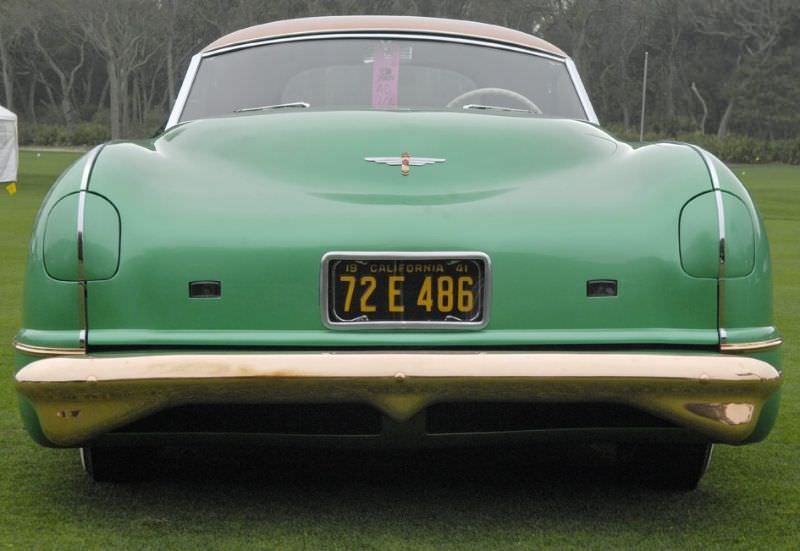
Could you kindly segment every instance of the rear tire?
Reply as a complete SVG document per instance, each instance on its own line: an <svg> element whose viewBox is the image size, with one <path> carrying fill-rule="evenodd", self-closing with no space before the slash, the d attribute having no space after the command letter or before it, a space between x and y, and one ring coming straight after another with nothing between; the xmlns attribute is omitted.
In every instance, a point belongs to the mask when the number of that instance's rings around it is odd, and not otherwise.
<svg viewBox="0 0 800 551"><path fill-rule="evenodd" d="M134 447L100 447L93 446L80 448L81 462L84 470L91 479L96 482L132 482L145 479L150 472L152 451L148 448Z"/></svg>
<svg viewBox="0 0 800 551"><path fill-rule="evenodd" d="M622 476L654 488L681 491L694 490L708 469L713 449L713 444L666 444L645 443L641 444L618 444L618 457L623 468Z"/></svg>

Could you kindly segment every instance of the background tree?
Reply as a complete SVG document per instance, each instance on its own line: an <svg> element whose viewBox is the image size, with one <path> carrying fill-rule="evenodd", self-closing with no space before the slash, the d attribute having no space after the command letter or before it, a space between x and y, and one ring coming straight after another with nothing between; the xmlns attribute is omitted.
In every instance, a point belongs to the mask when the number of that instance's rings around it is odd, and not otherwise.
<svg viewBox="0 0 800 551"><path fill-rule="evenodd" d="M752 87L765 72L773 73L777 67L781 46L787 47L787 33L796 17L798 6L796 0L707 0L701 3L693 3L696 27L699 32L720 39L720 47L727 49L723 58L727 75L720 93L726 104L720 120L717 134L720 138L727 135L732 116L737 103L748 95L758 95L759 90ZM797 36L793 38L796 44Z"/></svg>
<svg viewBox="0 0 800 551"><path fill-rule="evenodd" d="M15 103L15 90L16 74L15 67L18 62L16 54L21 38L29 20L32 16L30 6L23 0L4 0L0 5L0 74L2 78L3 95L2 96L4 105L14 111Z"/></svg>
<svg viewBox="0 0 800 551"><path fill-rule="evenodd" d="M39 57L36 64L40 78L40 82L45 89L49 103L54 110L60 111L69 132L73 130L79 116L75 106L75 97L76 77L85 64L88 38L84 29L77 25L59 25L70 16L71 7L66 1L50 2L47 6L36 5L27 11L31 16L23 30L28 33Z"/></svg>
<svg viewBox="0 0 800 551"><path fill-rule="evenodd" d="M146 1L122 0L113 2L88 0L81 3L75 11L77 23L104 60L109 81L109 110L111 138L118 138L128 135L132 103L136 96L131 96L131 82L138 76L137 72L144 67L151 58L160 52L161 42L153 31L161 20L160 2Z"/></svg>
<svg viewBox="0 0 800 551"><path fill-rule="evenodd" d="M318 15L353 14L395 14L477 20L516 28L551 40L574 58L603 124L622 129L639 126L643 53L649 51L648 129L667 136L689 131L744 134L764 139L800 137L800 116L796 106L800 89L800 3L795 0L35 0L0 0L0 101L20 114L23 137L38 128L55 128L54 132L84 140L151 135L166 119L192 55L218 37L236 29L273 20Z"/></svg>

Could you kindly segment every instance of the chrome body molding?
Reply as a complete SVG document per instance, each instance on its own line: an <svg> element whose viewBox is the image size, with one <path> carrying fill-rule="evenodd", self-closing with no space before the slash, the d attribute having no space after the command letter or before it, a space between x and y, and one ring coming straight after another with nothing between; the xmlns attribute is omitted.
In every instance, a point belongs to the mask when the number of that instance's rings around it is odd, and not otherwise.
<svg viewBox="0 0 800 551"><path fill-rule="evenodd" d="M687 144L691 148L701 157L708 171L716 201L719 240L718 249L718 275L717 279L718 311L718 328L721 346L727 342L727 332L725 328L724 297L725 284L724 280L725 274L725 243L726 239L725 222L725 216L722 192L720 187L718 174L711 155L703 149L695 145Z"/></svg>
<svg viewBox="0 0 800 551"><path fill-rule="evenodd" d="M597 116L587 92L574 62L571 58L567 57L565 60L566 66L578 93L588 121L599 126L599 120Z"/></svg>
<svg viewBox="0 0 800 551"><path fill-rule="evenodd" d="M19 342L15 340L13 344L14 349L25 354L39 356L65 356L86 355L87 351L86 348L58 347L54 347L31 345ZM782 337L778 337L768 340L738 343L727 343L720 346L721 352L741 352L762 351L780 347L784 342Z"/></svg>
<svg viewBox="0 0 800 551"><path fill-rule="evenodd" d="M192 57L177 97L167 122L165 129L169 129L178 124L181 115L185 107L186 102L200 64L202 58L202 54L197 54Z"/></svg>
<svg viewBox="0 0 800 551"><path fill-rule="evenodd" d="M69 356L86 355L86 348L52 347L32 345L19 342L15 340L13 343L14 349L21 353L29 355L49 357L52 356Z"/></svg>
<svg viewBox="0 0 800 551"><path fill-rule="evenodd" d="M201 57L211 57L233 51L270 44L296 42L301 41L346 38L381 38L402 39L423 40L466 44L486 46L511 51L536 55L555 61L563 62L565 58L554 54L535 49L475 38L459 37L450 35L428 34L421 32L367 31L347 31L323 32L298 36L290 36L253 41L236 44L201 53Z"/></svg>
<svg viewBox="0 0 800 551"><path fill-rule="evenodd" d="M45 437L56 446L78 446L136 420L175 405L226 403L281 403L360 402L370 405L397 422L406 422L432 404L449 401L516 401L532 403L617 403L637 408L716 442L736 443L746 441L756 428L762 408L780 387L781 374L767 362L748 357L713 354L481 352L469 351L431 352L292 352L272 353L123 355L49 358L31 362L16 374L16 388L35 408Z"/></svg>
<svg viewBox="0 0 800 551"><path fill-rule="evenodd" d="M293 102L290 102L277 104L257 106L237 109L233 112L238 113L242 113L271 110L275 109L294 108L299 108L306 109L311 107L311 103L300 101Z"/></svg>
<svg viewBox="0 0 800 551"><path fill-rule="evenodd" d="M180 120L200 65L203 59L239 50L272 44L314 40L358 38L382 38L436 41L481 46L538 56L555 62L564 63L577 92L588 121L594 124L600 123L574 63L571 58L558 56L538 50L496 42L471 38L419 33L350 31L348 32L327 32L298 36L291 36L241 43L197 54L193 56L166 125L165 131L184 121Z"/></svg>
<svg viewBox="0 0 800 551"><path fill-rule="evenodd" d="M85 206L91 175L98 157L105 144L101 144L92 149L88 154L82 172L79 191L77 219L77 261L79 304L80 325L79 340L80 347L85 348L87 344L88 330L87 291L85 267L85 249L84 244L85 222Z"/></svg>
<svg viewBox="0 0 800 551"><path fill-rule="evenodd" d="M779 337L761 341L737 343L722 343L719 349L723 352L751 352L768 350L779 347L783 344L783 338Z"/></svg>
<svg viewBox="0 0 800 551"><path fill-rule="evenodd" d="M490 257L485 252L471 251L444 251L408 252L388 251L384 252L368 251L363 252L353 251L332 251L323 255L320 264L320 303L322 322L328 329L371 329L375 330L396 329L428 329L473 330L483 329L489 323L491 311L492 281L492 269ZM331 260L350 259L424 260L433 258L466 260L475 259L484 261L485 270L485 279L483 311L483 320L476 322L439 322L435 321L427 322L413 321L391 322L384 321L366 322L337 322L329 319L328 282L326 276Z"/></svg>
<svg viewBox="0 0 800 551"><path fill-rule="evenodd" d="M710 154L704 150L698 149L708 169L711 178L712 186L714 190L718 213L719 249L720 278L724 276L725 253L725 243L726 237L724 208L722 198L722 192L720 187L718 174Z"/></svg>

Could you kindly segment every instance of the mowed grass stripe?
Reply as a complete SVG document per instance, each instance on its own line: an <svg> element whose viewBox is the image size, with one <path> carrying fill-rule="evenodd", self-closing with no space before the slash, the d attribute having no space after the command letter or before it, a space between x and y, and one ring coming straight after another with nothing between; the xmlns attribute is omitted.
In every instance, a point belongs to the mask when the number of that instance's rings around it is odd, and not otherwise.
<svg viewBox="0 0 800 551"><path fill-rule="evenodd" d="M42 449L31 442L20 426L11 378L12 356L9 344L19 326L23 272L31 226L38 206L53 180L78 155L66 153L24 151L18 194L0 196L0 455L0 547L78 549L142 548L408 549L468 549L554 547L608 548L614 546L673 549L680 547L739 548L767 545L777 548L796 548L800 504L798 383L794 370L800 360L800 241L800 167L737 165L734 169L754 195L771 239L776 285L775 306L777 322L787 340L784 349L786 376L781 413L775 431L765 443L737 448L718 445L711 470L695 493L666 494L620 484L613 476L613 455L605 448L572 447L542 448L533 453L458 451L439 453L373 454L290 451L275 453L253 450L175 450L155 480L139 485L95 485L83 477L75 450Z"/></svg>

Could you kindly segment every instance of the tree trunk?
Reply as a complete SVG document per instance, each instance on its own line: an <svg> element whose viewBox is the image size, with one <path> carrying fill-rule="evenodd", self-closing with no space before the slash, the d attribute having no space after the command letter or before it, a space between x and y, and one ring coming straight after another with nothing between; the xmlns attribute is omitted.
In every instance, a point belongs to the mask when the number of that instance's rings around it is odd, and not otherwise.
<svg viewBox="0 0 800 551"><path fill-rule="evenodd" d="M130 115L131 128L137 128L141 126L144 118L143 111L143 96L141 82L141 80L136 72L131 81L131 92L132 96L131 103L131 117Z"/></svg>
<svg viewBox="0 0 800 551"><path fill-rule="evenodd" d="M43 86L45 90L47 97L50 109L54 111L58 111L59 107L58 103L55 98L52 88L48 84L43 75L37 73L37 76L40 78L40 82Z"/></svg>
<svg viewBox="0 0 800 551"><path fill-rule="evenodd" d="M708 110L707 105L704 99L696 86L695 82L692 82L691 87L692 92L695 94L699 101L703 110L703 115L700 124L700 130L702 134L705 134L705 126L708 114Z"/></svg>
<svg viewBox="0 0 800 551"><path fill-rule="evenodd" d="M120 81L116 64L111 58L107 62L107 70L109 81L109 86L110 108L109 110L111 135L111 139L118 139L122 137L122 130L121 117L122 113L121 106L122 98Z"/></svg>
<svg viewBox="0 0 800 551"><path fill-rule="evenodd" d="M178 18L178 0L174 0L170 2L168 7L170 16L169 19L169 33L166 48L166 63L169 104L169 108L171 109L176 99L176 75L174 74L176 69L175 65L175 37L177 29L176 23Z"/></svg>
<svg viewBox="0 0 800 551"><path fill-rule="evenodd" d="M6 46L1 34L0 37L0 67L2 67L2 77L5 94L5 105L9 110L14 111L14 101L13 88L14 80L12 77L13 70Z"/></svg>
<svg viewBox="0 0 800 551"><path fill-rule="evenodd" d="M728 128L730 120L734 107L735 102L735 98L729 99L729 101L720 122L717 133L717 138L725 138L728 133Z"/></svg>
<svg viewBox="0 0 800 551"><path fill-rule="evenodd" d="M83 84L82 97L80 101L80 110L85 113L88 111L88 107L92 104L92 99L94 75L94 64L90 62L87 72L85 80Z"/></svg>
<svg viewBox="0 0 800 551"><path fill-rule="evenodd" d="M669 57L667 74L664 91L665 97L665 109L667 118L671 121L675 118L676 110L674 94L674 89L677 70L672 52L670 52Z"/></svg>
<svg viewBox="0 0 800 551"><path fill-rule="evenodd" d="M576 65L580 70L580 74L588 75L589 73L584 64L584 50L586 46L586 36L590 18L594 10L587 10L584 16L580 18L580 24L578 33L573 45L572 59Z"/></svg>
<svg viewBox="0 0 800 551"><path fill-rule="evenodd" d="M74 107L69 97L65 95L62 98L60 105L63 116L64 116L66 125L69 133L73 133L76 123L76 116Z"/></svg>
<svg viewBox="0 0 800 551"><path fill-rule="evenodd" d="M29 118L28 121L33 124L36 124L37 120L35 107L36 105L36 96L37 80L34 78L30 78L30 86L28 90L27 105L27 113Z"/></svg>
<svg viewBox="0 0 800 551"><path fill-rule="evenodd" d="M158 75L161 71L161 65L159 64L158 68L153 73L150 83L149 88L143 84L142 87L144 100L143 105L143 111L147 116L153 109L154 104L158 95L159 91L163 91L163 86L157 86L161 81ZM161 106L163 102L159 101L159 109ZM169 94L168 90L165 94Z"/></svg>
<svg viewBox="0 0 800 551"><path fill-rule="evenodd" d="M120 109L120 137L127 137L129 133L130 109L130 104L129 93L130 89L129 76L128 71L124 69L120 71L119 79Z"/></svg>
<svg viewBox="0 0 800 551"><path fill-rule="evenodd" d="M110 77L107 76L105 82L97 99L95 111L93 115L93 119L97 115L104 106L108 98L109 93L110 81Z"/></svg>
<svg viewBox="0 0 800 551"><path fill-rule="evenodd" d="M169 108L171 109L175 102L176 98L176 81L175 77L174 46L172 35L170 35L167 44L166 66L169 101Z"/></svg>
<svg viewBox="0 0 800 551"><path fill-rule="evenodd" d="M65 123L69 132L73 132L76 122L76 114L72 99L76 72L83 66L84 60L84 48L81 44L80 55L80 60L67 77L67 71L61 67L51 55L47 48L41 42L39 38L39 30L35 27L31 33L36 47L39 51L41 56L46 62L57 78L60 88L61 99L58 103L58 108L61 112ZM48 93L52 99L51 80L42 75L42 81L48 89Z"/></svg>
<svg viewBox="0 0 800 551"><path fill-rule="evenodd" d="M626 104L620 104L623 116L623 122L625 130L628 131L630 130L630 119L631 121L630 110Z"/></svg>

